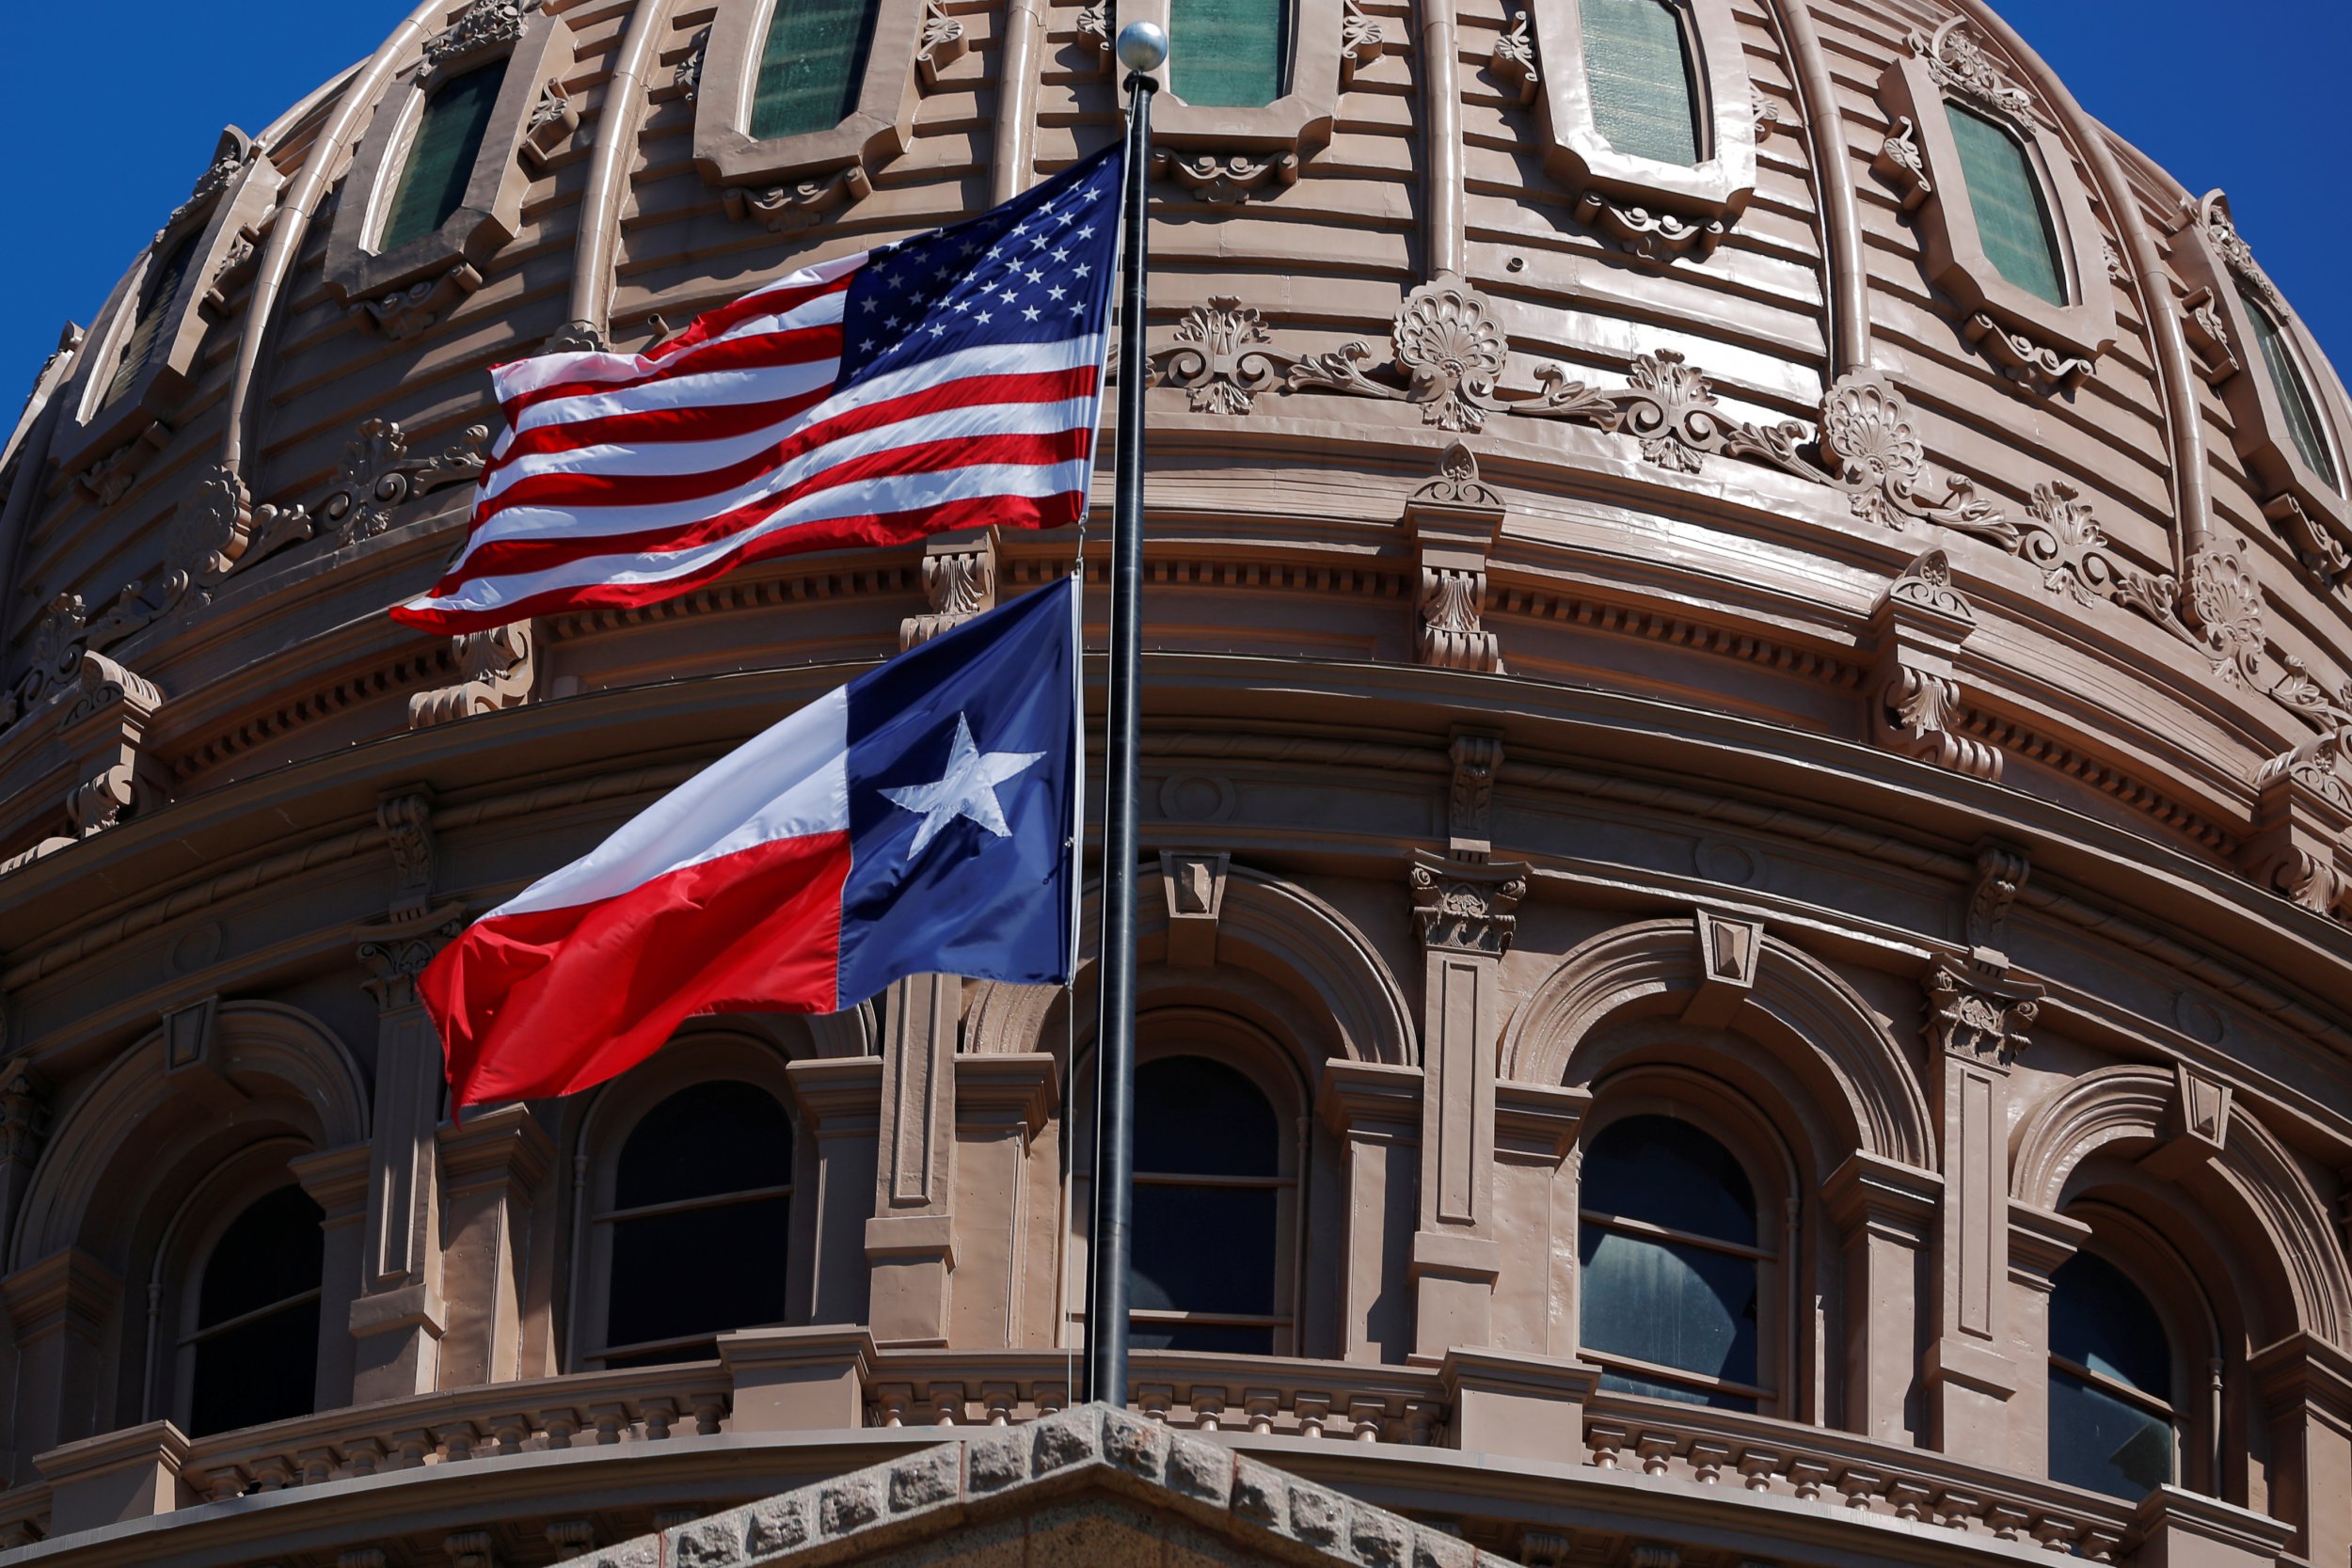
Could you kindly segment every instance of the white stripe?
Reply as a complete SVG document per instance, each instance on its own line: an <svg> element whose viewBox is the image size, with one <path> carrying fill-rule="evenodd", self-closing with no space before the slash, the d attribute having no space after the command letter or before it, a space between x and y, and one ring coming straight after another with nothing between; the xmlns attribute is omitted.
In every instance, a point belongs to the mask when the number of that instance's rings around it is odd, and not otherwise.
<svg viewBox="0 0 2352 1568"><path fill-rule="evenodd" d="M685 527L763 501L850 460L932 442L998 436L1044 436L1083 428L1096 403L1092 394L1048 404L969 404L845 434L727 489L674 500L630 504L581 505L561 501L512 507L493 515L474 530L451 570L459 568L484 546L501 540L604 537ZM664 470L633 463L624 471L633 476L704 472L776 445L774 434L758 433L729 441L704 444L707 461Z"/></svg>
<svg viewBox="0 0 2352 1568"><path fill-rule="evenodd" d="M932 473L898 476L824 490L783 509L752 529L687 551L588 556L534 573L480 578L463 582L448 596L425 595L410 602L409 608L422 611L493 610L545 592L606 584L646 584L679 577L729 555L768 535L804 523L939 505L962 499L996 497L1041 499L1066 493L1085 494L1092 469L1091 457L1049 465L977 465Z"/></svg>
<svg viewBox="0 0 2352 1568"><path fill-rule="evenodd" d="M623 826L594 851L540 879L484 918L573 907L616 898L664 875L769 842L849 830L847 688L826 693L707 768Z"/></svg>

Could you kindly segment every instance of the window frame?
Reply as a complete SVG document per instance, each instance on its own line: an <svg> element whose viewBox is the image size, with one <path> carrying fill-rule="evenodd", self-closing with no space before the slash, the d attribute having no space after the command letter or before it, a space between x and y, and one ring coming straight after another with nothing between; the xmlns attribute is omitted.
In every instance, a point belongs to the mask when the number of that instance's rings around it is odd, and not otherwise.
<svg viewBox="0 0 2352 1568"><path fill-rule="evenodd" d="M830 129L763 139L750 134L759 60L774 8L790 0L724 0L709 23L693 99L692 157L707 184L722 188L783 184L817 177L844 175L839 195L857 199L870 191L870 170L909 149L920 93L919 66L928 5L925 0L879 0L857 97L849 113Z"/></svg>
<svg viewBox="0 0 2352 1568"><path fill-rule="evenodd" d="M2185 310L2210 309L2219 315L2228 341L2212 347L2227 356L2209 378L2231 416L2233 448L2247 469L2264 514L2285 532L2308 567L2331 540L2339 553L2352 547L2352 467L2347 467L2347 437L2352 437L2352 407L2328 358L2236 230L2225 192L2215 188L2198 201L2171 250L2190 293ZM2291 424L2260 351L2248 306L2236 286L2241 280L2265 301L2296 362L2337 468L2338 485L2331 485L2305 461L2293 437ZM2319 538L2296 542L2293 511L2296 509L2326 531ZM2328 566L2324 575L2335 578L2345 569L2339 563Z"/></svg>
<svg viewBox="0 0 2352 1568"><path fill-rule="evenodd" d="M576 1250L564 1369L572 1373L605 1370L605 1358L616 1351L631 1356L702 1339L705 1336L616 1347L606 1343L614 1223L613 1196L620 1153L644 1117L676 1093L715 1080L749 1083L774 1099L784 1112L793 1138L793 1178L784 1190L786 1210L778 1239L787 1250L785 1297L773 1324L739 1324L743 1328L778 1326L790 1321L801 1251L793 1243L809 1135L787 1075L785 1052L746 1033L716 1029L675 1037L651 1058L597 1090L581 1124L578 1156L580 1177L574 1189ZM771 1189L749 1189L713 1201L755 1201L753 1195L774 1196Z"/></svg>
<svg viewBox="0 0 2352 1568"><path fill-rule="evenodd" d="M1691 48L1698 121L1706 135L1701 161L1689 166L1616 151L1598 130L1584 48L1581 0L1547 0L1524 7L1536 44L1538 75L1532 91L1539 112L1545 170L1578 204L1578 215L1639 254L1657 260L1690 250L1704 260L1745 211L1757 183L1756 136L1753 87L1730 0L1657 0L1677 13Z"/></svg>
<svg viewBox="0 0 2352 1568"><path fill-rule="evenodd" d="M2118 329L2099 225L2071 151L2027 94L2000 75L1954 18L1929 38L1910 35L1908 50L1887 65L1880 80L1880 101L1890 124L1889 147L1909 140L1917 155L1904 198L1920 230L1929 281L1951 298L1962 315L1961 329L2009 378L2034 388L2073 390L2118 339ZM1947 101L1994 122L2018 138L2051 220L2067 304L2055 306L2004 277L1984 248L1959 150L1946 117Z"/></svg>
<svg viewBox="0 0 2352 1568"><path fill-rule="evenodd" d="M2174 1393L2169 1414L2173 1442L2170 1484L2209 1496L2217 1495L2219 1478L2213 1464L2217 1412L2206 1389L2212 1368L2222 1363L2220 1327L2188 1263L2143 1216L2119 1206L2092 1199L2067 1204L2065 1216L2090 1225L2090 1234L2074 1253L2091 1252L2122 1274L2150 1305L2166 1336ZM2046 1325L2042 1344L2043 1376L2055 1366L2127 1402L2143 1408L2159 1403L2139 1391L2058 1357L2050 1345ZM2042 1474L2051 1468L2049 1414L2046 1394L2043 1401ZM2045 1325L2055 1320L2055 1295L2045 1305ZM2202 1362L2192 1351L2197 1344L2205 1347Z"/></svg>
<svg viewBox="0 0 2352 1568"><path fill-rule="evenodd" d="M1270 103L1256 108L1195 105L1175 93L1170 81L1173 55L1180 43L1169 30L1171 55L1150 73L1158 85L1152 112L1154 148L1170 154L1209 154L1220 159L1240 156L1265 168L1238 182L1199 187L1203 198L1227 199L1295 182L1298 163L1330 140L1343 78L1343 0L1288 0L1291 29L1285 53L1289 67L1283 93ZM1170 0L1121 0L1119 23L1148 22L1170 29ZM1154 176L1177 174L1183 159L1154 156Z"/></svg>
<svg viewBox="0 0 2352 1568"><path fill-rule="evenodd" d="M199 356L215 312L206 299L221 275L234 265L233 253L240 242L251 249L270 217L285 180L258 144L233 126L223 129L207 171L116 286L100 312L96 352L82 352L61 396L71 415L60 422L52 451L62 473L74 474L156 430L170 435L165 421L191 393L199 371ZM147 365L119 397L101 404L133 325L149 274L193 234L191 260Z"/></svg>
<svg viewBox="0 0 2352 1568"><path fill-rule="evenodd" d="M449 308L480 286L479 266L514 240L522 226L522 206L548 150L532 141L529 122L542 96L551 91L568 104L563 84L576 65L576 41L568 21L539 8L527 12L511 37L479 20L497 0L474 0L437 33L412 45L409 57L373 108L342 185L326 240L323 278L352 315L365 315L395 339L408 337L447 314ZM460 204L436 230L384 252L375 247L428 100L437 87L503 59L505 73Z"/></svg>
<svg viewBox="0 0 2352 1568"><path fill-rule="evenodd" d="M1796 1419L1800 1376L1791 1295L1802 1271L1803 1229L1785 1223L1788 1203L1800 1188L1791 1154L1769 1121L1740 1107L1733 1091L1697 1073L1676 1068L1639 1066L1597 1085L1594 1108L1580 1123L1572 1161L1574 1196L1566 1251L1576 1261L1571 1316L1576 1359L1649 1379L1754 1399L1756 1415ZM1585 1276L1581 1259L1587 1215L1582 1182L1583 1156L1594 1141L1616 1123L1643 1116L1664 1116L1689 1124L1724 1148L1746 1175L1755 1199L1758 1243L1754 1248L1610 1216L1605 1223L1628 1234L1648 1234L1731 1255L1754 1257L1757 1269L1756 1385L1747 1385L1594 1349L1584 1338Z"/></svg>

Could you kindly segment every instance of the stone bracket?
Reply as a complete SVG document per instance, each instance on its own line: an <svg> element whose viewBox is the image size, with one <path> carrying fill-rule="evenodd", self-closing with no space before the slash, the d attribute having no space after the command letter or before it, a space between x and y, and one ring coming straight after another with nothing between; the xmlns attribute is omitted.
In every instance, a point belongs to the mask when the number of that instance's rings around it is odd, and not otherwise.
<svg viewBox="0 0 2352 1568"><path fill-rule="evenodd" d="M224 1075L217 1058L215 1023L220 998L217 993L162 1015L167 1083L215 1114L227 1117L246 1105L248 1097Z"/></svg>
<svg viewBox="0 0 2352 1568"><path fill-rule="evenodd" d="M1977 625L1972 607L1954 582L1947 551L1937 548L1920 555L1894 580L1873 608L1868 630L1875 661L1865 689L1873 693L1871 725L1878 741L1890 749L1969 777L1998 782L2004 759L1997 748L1961 733L1964 713L1962 689L1956 676L1956 655Z"/></svg>
<svg viewBox="0 0 2352 1568"><path fill-rule="evenodd" d="M412 694L409 701L408 727L415 730L476 715L521 705L529 699L536 673L535 657L537 640L532 623L527 620L451 638L454 660L462 673L458 683Z"/></svg>
<svg viewBox="0 0 2352 1568"><path fill-rule="evenodd" d="M1764 935L1762 923L1728 918L1701 909L1696 919L1700 964L1699 987L1682 1014L1684 1020L1698 1026L1713 1028L1726 1024L1750 997L1756 980Z"/></svg>
<svg viewBox="0 0 2352 1568"><path fill-rule="evenodd" d="M959 530L936 535L927 541L920 569L927 604L926 612L902 619L898 637L902 652L921 644L996 606L1000 532L993 527L979 530Z"/></svg>
<svg viewBox="0 0 2352 1568"><path fill-rule="evenodd" d="M1475 455L1458 439L1445 449L1438 476L1418 487L1407 499L1403 522L1419 553L1420 580L1415 654L1419 663L1443 668L1501 674L1503 666L1497 638L1483 626L1488 557L1507 516L1501 496L1480 480Z"/></svg>

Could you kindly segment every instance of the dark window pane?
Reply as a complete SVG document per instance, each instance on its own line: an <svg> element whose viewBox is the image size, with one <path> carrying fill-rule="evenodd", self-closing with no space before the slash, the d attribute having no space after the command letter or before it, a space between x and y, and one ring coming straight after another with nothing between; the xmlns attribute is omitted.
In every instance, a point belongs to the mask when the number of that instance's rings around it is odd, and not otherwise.
<svg viewBox="0 0 2352 1568"><path fill-rule="evenodd" d="M2173 1434L2169 1421L2065 1371L2051 1370L2049 1394L2050 1472L2054 1480L2134 1501L2173 1478Z"/></svg>
<svg viewBox="0 0 2352 1568"><path fill-rule="evenodd" d="M1756 1409L1756 1401L1752 1397L1730 1394L1720 1390L1675 1384L1632 1375L1613 1370L1604 1370L1598 1382L1602 1389L1671 1400L1720 1409L1753 1412Z"/></svg>
<svg viewBox="0 0 2352 1568"><path fill-rule="evenodd" d="M199 1330L320 1288L323 1275L323 1210L297 1185L287 1185L255 1201L225 1230L203 1266L197 1322ZM301 1350L304 1377L308 1379L316 1346L314 1341Z"/></svg>
<svg viewBox="0 0 2352 1568"><path fill-rule="evenodd" d="M776 1323L783 1317L789 1201L777 1197L613 1222L606 1343L625 1345Z"/></svg>
<svg viewBox="0 0 2352 1568"><path fill-rule="evenodd" d="M2320 418L2287 334L2249 288L2240 282L2238 290L2277 397L2288 424L2291 437L2304 463L2330 487L2340 487L2336 468L2325 436Z"/></svg>
<svg viewBox="0 0 2352 1568"><path fill-rule="evenodd" d="M1133 1307L1255 1315L1274 1315L1277 1190L1269 1188L1203 1188L1151 1184L1136 1186L1134 1196L1130 1298Z"/></svg>
<svg viewBox="0 0 2352 1568"><path fill-rule="evenodd" d="M228 1330L196 1344L189 1434L199 1436L305 1415L313 1411L320 1316L318 1297L311 1298ZM311 1290L319 1283L314 1270Z"/></svg>
<svg viewBox="0 0 2352 1568"><path fill-rule="evenodd" d="M1282 96L1285 89L1285 54L1290 27L1287 5L1281 0L1170 0L1170 88L1189 104L1262 108Z"/></svg>
<svg viewBox="0 0 2352 1568"><path fill-rule="evenodd" d="M716 1081L694 1085L664 1100L639 1121L622 1148L615 1174L614 1208L620 1210L789 1184L792 1179L792 1136L786 1112L771 1094L748 1083Z"/></svg>
<svg viewBox="0 0 2352 1568"><path fill-rule="evenodd" d="M1581 1235L1582 1341L1596 1351L1753 1386L1757 1380L1757 1267L1755 1261L1688 1245L1627 1235L1587 1221Z"/></svg>
<svg viewBox="0 0 2352 1568"><path fill-rule="evenodd" d="M1248 1076L1226 1065L1199 1056L1169 1056L1145 1063L1136 1073L1135 1169L1166 1174L1273 1177L1279 1173L1279 1127L1272 1106Z"/></svg>
<svg viewBox="0 0 2352 1568"><path fill-rule="evenodd" d="M845 118L855 104L865 70L879 0L776 0L758 67L752 111L752 135L763 139L829 130Z"/></svg>
<svg viewBox="0 0 2352 1568"><path fill-rule="evenodd" d="M1743 1245L1756 1245L1756 1209L1752 1187L1742 1167L1721 1144L1688 1123L1666 1116L1629 1117L1606 1128L1585 1151L1581 1173L1581 1208Z"/></svg>
<svg viewBox="0 0 2352 1568"><path fill-rule="evenodd" d="M132 388L152 358L167 323L176 320L175 305L201 230L192 230L162 259L151 264L141 284L136 313L103 401L109 405Z"/></svg>
<svg viewBox="0 0 2352 1568"><path fill-rule="evenodd" d="M384 252L434 232L462 205L504 76L507 62L501 60L457 76L433 89L407 153L377 248Z"/></svg>
<svg viewBox="0 0 2352 1568"><path fill-rule="evenodd" d="M1141 1322L1131 1324L1130 1344L1137 1350L1168 1350L1263 1355L1272 1354L1272 1331L1270 1327Z"/></svg>
<svg viewBox="0 0 2352 1568"><path fill-rule="evenodd" d="M1702 140L1689 38L1677 11L1661 0L1581 0L1582 46L1597 131L1614 151L1688 167L1702 158Z"/></svg>
<svg viewBox="0 0 2352 1568"><path fill-rule="evenodd" d="M2011 132L1992 119L1947 101L1946 107L1983 251L2006 281L2050 303L2062 306L2068 302L2055 229L2041 185L2025 147Z"/></svg>
<svg viewBox="0 0 2352 1568"><path fill-rule="evenodd" d="M2146 1295L2111 1263L2098 1255L2079 1251L2052 1275L2050 1352L2169 1404L2172 1402L2170 1346L2161 1321Z"/></svg>

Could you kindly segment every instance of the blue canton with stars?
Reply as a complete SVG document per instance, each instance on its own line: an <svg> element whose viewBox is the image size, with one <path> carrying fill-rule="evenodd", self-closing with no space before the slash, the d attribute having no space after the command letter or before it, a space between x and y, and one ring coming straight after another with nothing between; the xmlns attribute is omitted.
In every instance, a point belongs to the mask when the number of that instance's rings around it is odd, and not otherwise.
<svg viewBox="0 0 2352 1568"><path fill-rule="evenodd" d="M1122 147L1116 142L979 218L878 248L852 278L847 294L838 387L961 350L1013 343L1048 343L1107 331L1116 255Z"/></svg>

